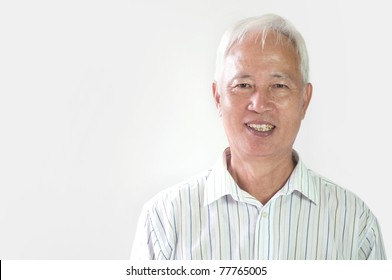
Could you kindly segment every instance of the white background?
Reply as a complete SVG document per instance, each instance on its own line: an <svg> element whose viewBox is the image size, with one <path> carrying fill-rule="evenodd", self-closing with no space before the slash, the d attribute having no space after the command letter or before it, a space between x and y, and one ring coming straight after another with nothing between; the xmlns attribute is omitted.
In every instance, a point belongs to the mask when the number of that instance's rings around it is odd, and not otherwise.
<svg viewBox="0 0 392 280"><path fill-rule="evenodd" d="M392 256L391 189L392 136L391 131L392 61L390 33L392 23L388 1L241 0L189 1L184 0L102 1L75 0L61 1L0 1L0 259L128 259L137 219L143 203L159 191L183 180L211 166L226 146L226 139L213 103L211 92L216 47L224 30L234 22L245 17L274 12L288 18L302 33L307 43L311 62L311 81L314 86L313 99L295 146L308 166L360 196L376 214L381 225L388 256Z"/></svg>

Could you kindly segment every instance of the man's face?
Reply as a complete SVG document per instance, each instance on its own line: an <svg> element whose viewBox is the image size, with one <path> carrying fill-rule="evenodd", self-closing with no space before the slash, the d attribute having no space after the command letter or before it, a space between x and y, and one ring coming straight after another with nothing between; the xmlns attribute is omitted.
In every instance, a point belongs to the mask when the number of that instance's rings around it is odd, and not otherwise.
<svg viewBox="0 0 392 280"><path fill-rule="evenodd" d="M282 40L277 42L275 33L270 33L267 38L263 49L261 44L256 38L251 36L231 48L224 62L223 71L220 81L213 84L214 99L221 114L224 127L231 149L243 156L279 156L291 154L293 144L303 119L312 94L312 86L304 83L300 72L298 56L292 44L283 36Z"/></svg>

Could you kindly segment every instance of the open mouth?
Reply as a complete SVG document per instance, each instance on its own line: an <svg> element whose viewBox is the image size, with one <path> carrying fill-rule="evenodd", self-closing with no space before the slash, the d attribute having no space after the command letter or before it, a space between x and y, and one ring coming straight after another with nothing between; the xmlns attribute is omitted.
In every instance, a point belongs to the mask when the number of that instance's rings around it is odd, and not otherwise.
<svg viewBox="0 0 392 280"><path fill-rule="evenodd" d="M268 132L272 131L275 127L274 125L268 124L246 124L247 126L256 131L261 132Z"/></svg>

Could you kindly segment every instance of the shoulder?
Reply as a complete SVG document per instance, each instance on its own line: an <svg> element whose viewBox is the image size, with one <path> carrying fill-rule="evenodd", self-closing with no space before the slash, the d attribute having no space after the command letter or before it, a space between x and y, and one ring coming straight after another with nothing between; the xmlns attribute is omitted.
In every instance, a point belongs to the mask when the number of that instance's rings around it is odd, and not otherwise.
<svg viewBox="0 0 392 280"><path fill-rule="evenodd" d="M203 196L204 192L205 184L210 173L211 173L211 169L208 169L193 176L179 183L165 189L159 192L153 197L148 201L144 205L145 210L169 205L181 203L182 200L186 200L196 195Z"/></svg>
<svg viewBox="0 0 392 280"><path fill-rule="evenodd" d="M365 201L352 191L340 186L331 180L311 170L308 170L309 177L312 182L317 194L317 199L315 203L319 208L327 223L333 225L334 231L334 235L341 236L341 242L347 244L351 243L354 249L358 251L354 258L385 258L385 253L383 247L382 237L377 218L376 217L365 202Z"/></svg>
<svg viewBox="0 0 392 280"><path fill-rule="evenodd" d="M181 228L181 221L183 221L183 217L190 217L190 211L199 205L203 198L205 183L209 174L209 171L205 171L180 183L165 189L158 193L143 205L142 215L146 224L150 227L160 241L160 244L174 244L177 237L177 233L176 229Z"/></svg>
<svg viewBox="0 0 392 280"><path fill-rule="evenodd" d="M308 169L309 178L310 177L315 188L319 191L321 195L323 194L334 195L336 199L343 198L351 198L357 200L363 204L363 200L357 195L352 191L347 188L344 187L330 179L310 169Z"/></svg>
<svg viewBox="0 0 392 280"><path fill-rule="evenodd" d="M326 177L321 175L316 172L312 170L308 170L313 185L318 197L318 201L322 204L327 205L330 210L333 210L338 212L342 212L348 215L350 214L360 219L362 223L368 224L375 220L375 216L369 208L365 201L354 192L353 191L338 184Z"/></svg>

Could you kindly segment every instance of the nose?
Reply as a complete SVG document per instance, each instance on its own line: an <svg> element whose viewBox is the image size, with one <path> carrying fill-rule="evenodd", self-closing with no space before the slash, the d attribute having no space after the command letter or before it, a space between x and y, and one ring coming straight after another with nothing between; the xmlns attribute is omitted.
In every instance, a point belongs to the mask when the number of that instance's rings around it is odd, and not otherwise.
<svg viewBox="0 0 392 280"><path fill-rule="evenodd" d="M268 90L264 90L258 89L250 96L248 107L249 110L254 111L258 113L262 113L266 111L271 111L273 107L273 104L269 93Z"/></svg>

